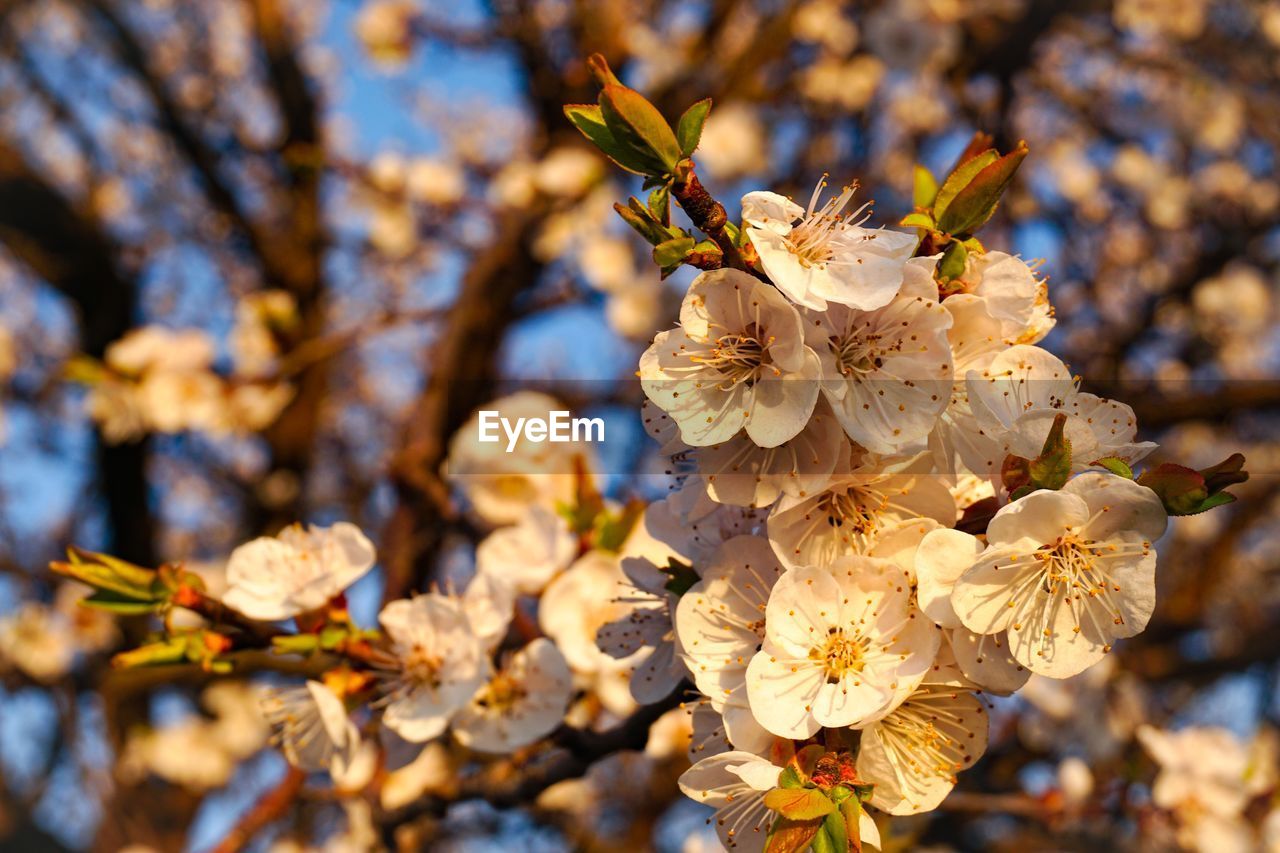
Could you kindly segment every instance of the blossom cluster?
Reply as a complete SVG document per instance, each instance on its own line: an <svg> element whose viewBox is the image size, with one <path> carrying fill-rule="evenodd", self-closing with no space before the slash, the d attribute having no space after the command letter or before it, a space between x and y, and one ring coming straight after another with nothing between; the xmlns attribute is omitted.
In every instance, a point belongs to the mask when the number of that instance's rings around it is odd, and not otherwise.
<svg viewBox="0 0 1280 853"><path fill-rule="evenodd" d="M1155 599L1155 542L1166 530L1166 509L1154 491L1115 471L1140 461L1154 446L1138 441L1130 407L1083 392L1065 364L1037 344L1054 325L1045 284L1023 259L996 251L970 254L955 275L942 274L939 255L916 257L916 235L865 227L865 207L849 213L852 186L821 204L821 184L806 208L772 192L751 192L742 201L746 234L757 260L754 270L718 269L699 275L685 295L677 328L659 334L641 359L646 425L681 473L677 491L648 509L644 524L696 533L671 562L651 561L627 573L642 595L627 620L601 633L602 647L620 651L652 646L654 658L672 659L668 689L686 672L721 725L726 753L702 758L681 782L689 796L722 808L717 829L727 846L759 847L775 814L763 802L784 768L767 763L779 751L854 734L858 781L871 786L870 805L894 815L933 810L986 747L987 721L981 693L1011 694L1033 673L1053 678L1074 676L1109 653L1115 641L1144 629ZM1059 488L1021 488L1008 477L1008 460L1037 460L1057 429L1067 439L1070 478ZM963 521L981 507L994 510L981 536L965 531Z"/></svg>
<svg viewBox="0 0 1280 853"><path fill-rule="evenodd" d="M113 443L132 441L149 432L170 433L199 431L215 435L262 430L272 423L294 396L292 384L278 379L278 332L296 321L294 300L284 291L267 291L249 296L240 303L231 337L234 373L226 377L213 369L218 354L211 336L198 329L174 329L153 325L137 328L109 346L101 363L84 356L70 368L73 375L89 386L87 410L107 440Z"/></svg>

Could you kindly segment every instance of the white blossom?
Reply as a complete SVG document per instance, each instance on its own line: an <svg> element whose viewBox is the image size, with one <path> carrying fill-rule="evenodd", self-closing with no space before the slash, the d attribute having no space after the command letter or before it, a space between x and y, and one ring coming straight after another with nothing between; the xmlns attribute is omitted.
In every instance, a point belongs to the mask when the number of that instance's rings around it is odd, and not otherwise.
<svg viewBox="0 0 1280 853"><path fill-rule="evenodd" d="M453 723L454 736L464 745L482 752L505 753L529 744L550 733L562 721L572 694L572 674L563 656L553 643L545 638L538 638L511 656L504 666L485 683L455 717Z"/></svg>
<svg viewBox="0 0 1280 853"><path fill-rule="evenodd" d="M927 437L948 402L953 368L947 333L953 317L937 300L937 291L928 268L912 262L907 264L902 291L886 305L870 311L834 304L822 312L806 312L806 336L823 361L823 391L848 435L866 449L879 453L890 453Z"/></svg>
<svg viewBox="0 0 1280 853"><path fill-rule="evenodd" d="M291 764L307 772L342 772L354 758L360 744L360 736L341 699L320 681L307 681L303 687L267 691L261 699L261 709L273 729L273 739Z"/></svg>
<svg viewBox="0 0 1280 853"><path fill-rule="evenodd" d="M1038 347L1018 345L999 353L982 371L970 370L967 375L968 400L979 428L995 442L996 454L988 459L964 459L966 465L976 473L996 477L1007 454L1030 459L1039 455L1057 414L1067 415L1063 436L1070 442L1073 472L1083 471L1099 458L1118 457L1133 465L1156 447L1151 442L1136 442L1136 420L1130 406L1078 391L1077 381L1059 359Z"/></svg>
<svg viewBox="0 0 1280 853"><path fill-rule="evenodd" d="M726 541L708 562L701 579L681 596L676 612L676 626L684 659L700 692L707 696L710 708L722 715L726 738L737 748L755 753L768 745L771 737L753 717L747 694L747 666L760 647L765 634L765 613L771 590L783 571L767 540L756 536L743 535Z"/></svg>
<svg viewBox="0 0 1280 853"><path fill-rule="evenodd" d="M470 699L489 676L491 668L486 648L474 631L462 601L445 595L432 593L389 602L378 617L390 640L401 667L391 686L383 717L384 724L406 740L413 742L427 741L443 732L451 719Z"/></svg>
<svg viewBox="0 0 1280 853"><path fill-rule="evenodd" d="M909 576L892 560L850 555L823 566L791 568L774 586L766 610L764 642L747 667L748 697L753 715L766 729L782 737L808 738L824 727L856 726L885 716L926 676L941 643L941 632L914 606Z"/></svg>
<svg viewBox="0 0 1280 853"><path fill-rule="evenodd" d="M596 550L589 552L575 562L548 585L539 603L538 618L542 631L555 642L573 671L580 686L593 690L607 707L617 713L627 713L635 707L630 688L632 674L648 653L643 650L623 659L615 659L597 646L597 634L604 625L629 616L631 607L617 599L629 583L621 568L619 555Z"/></svg>
<svg viewBox="0 0 1280 853"><path fill-rule="evenodd" d="M856 186L847 186L837 195L818 208L819 195L826 186L825 178L816 186L807 209L774 192L751 192L742 198L743 217L748 235L759 256L762 267L777 287L795 303L821 312L832 302L868 311L884 306L896 295L902 283L904 264L915 248L916 238L906 233L861 227L868 204L846 214L845 209L852 199Z"/></svg>
<svg viewBox="0 0 1280 853"><path fill-rule="evenodd" d="M779 558L785 566L826 565L844 555L866 552L874 543L881 530L899 521L916 518L929 518L949 527L956 519L955 501L943 479L932 472L932 460L926 452L908 457L883 458L852 448L853 461L843 458L837 466L837 473L824 491L801 497L784 496L775 505L768 519L768 535Z"/></svg>
<svg viewBox="0 0 1280 853"><path fill-rule="evenodd" d="M640 359L640 375L644 393L679 425L682 440L695 447L725 442L743 428L752 441L763 447L774 447L796 436L808 421L817 399L820 363L817 355L805 344L800 315L775 289L743 271L724 269L701 274L690 287L681 307L679 328L660 333Z"/></svg>
<svg viewBox="0 0 1280 853"><path fill-rule="evenodd" d="M775 447L760 447L745 433L739 433L724 442L693 450L699 472L706 484L707 494L717 502L750 507L769 507L783 494L802 498L825 487L836 468L845 439L839 422L825 402L819 402L804 429L793 438Z"/></svg>
<svg viewBox="0 0 1280 853"><path fill-rule="evenodd" d="M1168 522L1163 505L1151 490L1113 474L1089 472L1070 480L1061 491L1039 490L1002 508L987 526L988 546L974 557L975 547L951 533L956 564L970 563L956 578L949 601L963 626L981 635L1007 631L1012 656L1030 671L1059 679L1074 675L1105 656L1115 639L1134 635L1144 628L1155 606L1155 555L1151 544L1162 535Z"/></svg>
<svg viewBox="0 0 1280 853"><path fill-rule="evenodd" d="M510 584L521 594L537 594L560 572L566 568L577 554L577 541L564 519L548 508L535 505L514 525L499 528L488 535L476 548L476 566L478 574L498 577Z"/></svg>
<svg viewBox="0 0 1280 853"><path fill-rule="evenodd" d="M493 442L481 442L478 412L452 437L444 470L445 477L462 491L474 512L492 526L518 523L530 508L537 506L554 509L558 503L572 501L575 492L574 457L590 468L590 454L582 443L531 442L522 434L509 454L505 435ZM518 418L548 418L551 412L565 409L564 405L548 395L530 391L520 391L485 404L480 410L494 411L514 424Z"/></svg>
<svg viewBox="0 0 1280 853"><path fill-rule="evenodd" d="M941 655L917 688L892 713L862 729L856 768L861 779L874 785L870 804L893 815L913 814L936 808L955 785L957 773L973 764L985 750L988 737L987 711L948 653Z"/></svg>
<svg viewBox="0 0 1280 853"><path fill-rule="evenodd" d="M222 600L229 606L254 619L273 620L286 619L323 606L365 574L375 564L374 546L354 524L340 522L330 527L291 525L274 537L261 537L238 547L231 554L226 571L229 589Z"/></svg>

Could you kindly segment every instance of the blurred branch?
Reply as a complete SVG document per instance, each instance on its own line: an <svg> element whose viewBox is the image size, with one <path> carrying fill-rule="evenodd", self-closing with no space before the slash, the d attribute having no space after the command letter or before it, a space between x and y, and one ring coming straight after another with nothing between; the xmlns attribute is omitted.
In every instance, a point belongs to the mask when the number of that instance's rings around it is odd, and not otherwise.
<svg viewBox="0 0 1280 853"><path fill-rule="evenodd" d="M619 752L643 749L648 741L650 728L664 713L681 706L681 700L692 687L683 681L668 697L654 704L642 706L618 726L601 732L584 731L564 725L552 735L551 741L558 749L542 760L536 759L517 772L511 773L509 763L500 762L490 766L490 772L479 772L463 781L456 795L449 798L427 797L411 805L384 815L379 822L387 835L394 827L425 816L442 817L451 803L474 799L483 799L496 808L510 808L530 804L543 792L556 783L583 776L597 761Z"/></svg>
<svg viewBox="0 0 1280 853"><path fill-rule="evenodd" d="M209 853L236 853L244 848L257 834L283 816L301 790L306 775L300 770L290 766L281 782L274 788L262 795L255 804L220 842L210 849Z"/></svg>

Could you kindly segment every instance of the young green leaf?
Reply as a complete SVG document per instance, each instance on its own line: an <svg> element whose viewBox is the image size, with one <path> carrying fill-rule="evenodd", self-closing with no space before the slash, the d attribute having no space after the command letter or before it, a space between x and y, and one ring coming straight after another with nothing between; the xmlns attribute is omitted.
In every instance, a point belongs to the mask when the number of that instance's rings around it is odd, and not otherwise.
<svg viewBox="0 0 1280 853"><path fill-rule="evenodd" d="M793 820L779 816L774 822L769 832L763 853L802 853L807 850L823 825L823 818L807 820Z"/></svg>
<svg viewBox="0 0 1280 853"><path fill-rule="evenodd" d="M694 153L699 143L703 128L710 111L712 104L712 98L705 98L694 103L682 114L678 122L676 133L682 155L687 158Z"/></svg>
<svg viewBox="0 0 1280 853"><path fill-rule="evenodd" d="M943 255L937 267L937 275L941 280L958 278L965 273L967 259L967 250L961 242L952 242Z"/></svg>
<svg viewBox="0 0 1280 853"><path fill-rule="evenodd" d="M605 155L622 169L638 174L647 174L653 165L648 159L618 141L604 121L600 106L593 105L565 105L564 110L565 115L576 128Z"/></svg>
<svg viewBox="0 0 1280 853"><path fill-rule="evenodd" d="M930 171L922 165L917 164L914 169L913 196L913 203L916 208L926 210L931 209L940 190L936 179Z"/></svg>
<svg viewBox="0 0 1280 853"><path fill-rule="evenodd" d="M941 220L954 198L982 169L995 162L999 157L998 152L993 149L983 152L958 165L947 178L937 193L933 205L933 214L936 220Z"/></svg>
<svg viewBox="0 0 1280 853"><path fill-rule="evenodd" d="M775 788L764 795L763 802L766 807L790 819L803 820L822 817L836 810L836 806L822 791L812 788L791 789L783 788Z"/></svg>
<svg viewBox="0 0 1280 853"><path fill-rule="evenodd" d="M1028 469L1031 482L1035 488L1051 489L1055 490L1060 489L1065 485L1070 475L1071 467L1071 444L1064 434L1067 415L1059 413L1055 417L1048 435L1039 456L1030 462Z"/></svg>
<svg viewBox="0 0 1280 853"><path fill-rule="evenodd" d="M914 227L929 230L933 230L935 226L934 218L927 213L917 211L907 215L900 221L899 225L906 227Z"/></svg>
<svg viewBox="0 0 1280 853"><path fill-rule="evenodd" d="M1028 152L1025 142L1020 142L1015 150L983 167L952 199L943 213L937 213L938 227L948 234L967 235L977 230L991 218L1001 198ZM981 162L981 157L970 162Z"/></svg>
<svg viewBox="0 0 1280 853"><path fill-rule="evenodd" d="M604 122L616 141L630 150L649 164L643 173L654 176L672 172L681 156L679 142L665 119L653 104L637 92L624 86L610 85L602 90L599 103Z"/></svg>
<svg viewBox="0 0 1280 853"><path fill-rule="evenodd" d="M1134 474L1129 464L1122 459L1115 457L1105 457L1094 461L1089 464L1101 467L1114 474L1129 479L1134 479Z"/></svg>

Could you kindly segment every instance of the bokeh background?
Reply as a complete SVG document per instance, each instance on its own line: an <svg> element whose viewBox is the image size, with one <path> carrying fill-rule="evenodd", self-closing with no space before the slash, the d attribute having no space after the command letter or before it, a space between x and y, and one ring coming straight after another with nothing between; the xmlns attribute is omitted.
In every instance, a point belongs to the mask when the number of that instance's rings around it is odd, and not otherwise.
<svg viewBox="0 0 1280 853"><path fill-rule="evenodd" d="M804 198L821 175L859 180L880 224L908 213L913 164L944 173L976 129L991 133L1003 151L1025 138L1032 153L983 241L1043 262L1059 324L1046 343L1095 389L1131 403L1164 458L1203 467L1241 449L1253 476L1231 508L1179 521L1161 548L1159 607L1150 628L1092 673L996 703L992 747L940 813L902 823L902 845L963 849L1167 849L1170 836L1148 804L1153 767L1131 738L1138 723L1224 725L1243 739L1280 722L1280 553L1277 549L1280 247L1280 3L1273 0L806 0L592 0L0 0L0 671L0 850L210 849L283 774L242 683L173 667L145 677L110 669L109 655L143 636L145 625L86 616L45 569L71 542L149 565L183 559L215 576L233 546L294 520L354 520L375 538L382 562L351 596L356 621L372 624L379 602L438 580L477 532L452 510L438 472L451 435L480 403L534 381L635 439L605 465L615 496L642 488L654 462L636 421L635 361L650 336L671 323L688 275L664 281L610 206L638 189L577 139L560 106L595 99L583 58L597 50L671 117L701 96L716 100L697 160L704 183L734 212L743 190L768 187ZM618 754L518 811L465 802L440 819L373 806L360 839L332 797L309 795L249 842L251 849L360 849L373 843L439 849L716 849L701 811L673 788L683 760L677 733L655 732L648 751ZM229 387L279 392L252 417L141 419L94 373L109 344L145 324L205 331L217 344L211 374ZM1068 807L1081 760L1091 768L1095 794L1086 814ZM178 388L167 400L179 409L201 402Z"/></svg>

